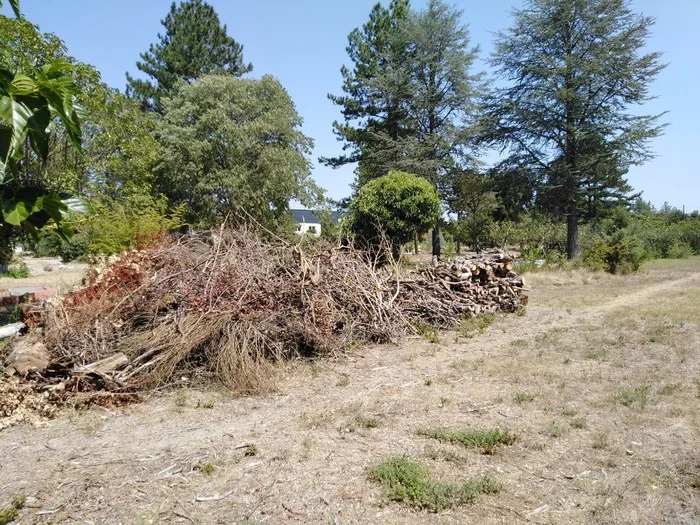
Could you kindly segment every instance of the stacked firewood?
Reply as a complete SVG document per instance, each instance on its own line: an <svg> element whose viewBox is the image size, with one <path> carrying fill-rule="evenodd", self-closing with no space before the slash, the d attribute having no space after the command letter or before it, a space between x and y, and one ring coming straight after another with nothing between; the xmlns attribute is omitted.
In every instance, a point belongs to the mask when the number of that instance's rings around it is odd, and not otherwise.
<svg viewBox="0 0 700 525"><path fill-rule="evenodd" d="M401 279L401 289L398 300L405 315L442 327L454 327L465 317L473 316L488 312L514 312L527 304L527 297L524 292L524 281L513 269L512 258L498 254L491 257L458 261L450 264L440 264L420 270L411 279Z"/></svg>

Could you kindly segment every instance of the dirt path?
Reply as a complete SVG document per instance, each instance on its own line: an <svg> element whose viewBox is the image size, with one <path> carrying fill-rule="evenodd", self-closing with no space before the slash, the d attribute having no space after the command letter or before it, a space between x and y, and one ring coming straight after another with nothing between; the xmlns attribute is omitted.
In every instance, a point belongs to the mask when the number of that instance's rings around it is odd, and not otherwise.
<svg viewBox="0 0 700 525"><path fill-rule="evenodd" d="M29 497L17 523L214 523L436 523L696 523L700 518L700 462L697 458L700 416L695 380L699 378L700 261L693 259L683 271L661 269L642 276L592 278L575 274L557 279L534 275L527 315L500 317L483 333L444 333L436 344L417 337L397 345L369 346L341 360L294 363L281 368L280 393L272 396L232 399L217 391L183 390L152 394L148 401L125 409L67 412L38 428L22 425L0 431L0 506L16 493ZM475 503L434 514L387 502L381 488L369 481L366 469L392 454L417 458L442 480L461 480L489 472L504 483L501 493L480 497ZM418 429L437 428L507 428L519 437L514 445L500 448L493 457L417 435Z"/></svg>

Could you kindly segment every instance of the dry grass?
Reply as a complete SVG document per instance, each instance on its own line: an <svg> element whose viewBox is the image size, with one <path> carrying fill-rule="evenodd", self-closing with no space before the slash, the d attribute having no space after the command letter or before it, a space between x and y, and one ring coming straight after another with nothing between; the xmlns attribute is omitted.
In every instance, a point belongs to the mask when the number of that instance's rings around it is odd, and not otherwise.
<svg viewBox="0 0 700 525"><path fill-rule="evenodd" d="M336 359L319 359L315 363L293 362L277 367L279 392L248 398L219 397L211 410L197 409L194 402L178 404L177 391L122 411L91 410L67 415L40 429L18 426L1 431L0 456L13 459L3 464L0 504L20 493L37 500L18 512L22 523L108 522L259 523L522 523L555 524L584 523L695 523L700 521L700 353L700 258L649 265L643 274L617 277L563 273L526 276L532 291L526 316L499 316L484 333L455 341L456 333L443 332L437 344L418 337L393 345L370 345ZM367 470L395 457L412 458L423 466L433 490L420 484L437 514L387 500L391 496L369 478ZM499 447L496 455L418 435L419 429L475 429L508 429L519 438L512 445ZM478 480L493 473L502 485L501 492L481 495L469 505L458 505L457 489L467 480ZM211 477L192 467L209 463L216 467ZM187 391L190 399L214 397ZM245 455L250 443L255 443L256 455Z"/></svg>

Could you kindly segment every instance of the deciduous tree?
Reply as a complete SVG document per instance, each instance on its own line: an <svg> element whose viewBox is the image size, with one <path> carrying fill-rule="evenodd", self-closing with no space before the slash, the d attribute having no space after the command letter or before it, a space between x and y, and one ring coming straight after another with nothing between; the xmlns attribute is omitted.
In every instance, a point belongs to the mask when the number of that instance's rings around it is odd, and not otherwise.
<svg viewBox="0 0 700 525"><path fill-rule="evenodd" d="M203 226L211 226L219 223L231 213L244 209L265 226L288 218L288 202L294 198L308 207L314 207L321 192L310 178L310 166L307 156L314 142L300 131L302 121L285 89L275 78L267 75L258 80L242 79L227 75L209 75L201 78L192 84L181 83L171 99L164 99L164 113L157 129L157 134L164 148L164 164L157 182L159 187L171 200L172 204L187 203L191 222ZM235 214L229 220L236 221Z"/></svg>

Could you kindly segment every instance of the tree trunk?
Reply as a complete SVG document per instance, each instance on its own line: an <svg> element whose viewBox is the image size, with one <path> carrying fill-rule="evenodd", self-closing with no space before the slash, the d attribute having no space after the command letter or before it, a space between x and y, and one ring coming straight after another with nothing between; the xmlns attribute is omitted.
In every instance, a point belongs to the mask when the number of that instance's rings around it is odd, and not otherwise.
<svg viewBox="0 0 700 525"><path fill-rule="evenodd" d="M574 259L579 254L578 233L578 213L572 212L567 217L567 259L570 260Z"/></svg>
<svg viewBox="0 0 700 525"><path fill-rule="evenodd" d="M441 255L440 232L440 224L438 220L433 228L432 233L432 253L433 257L437 257L438 261L441 259Z"/></svg>
<svg viewBox="0 0 700 525"><path fill-rule="evenodd" d="M392 253L392 257L395 262L398 262L400 258L401 254L401 244L396 242L392 242L391 245Z"/></svg>
<svg viewBox="0 0 700 525"><path fill-rule="evenodd" d="M413 238L414 244L414 255L418 255L419 251L418 244L418 237L417 233L414 233L414 240Z"/></svg>
<svg viewBox="0 0 700 525"><path fill-rule="evenodd" d="M11 241L11 237L10 228L6 225L2 225L0 228L0 273L6 273L10 262L13 256L13 244Z"/></svg>

